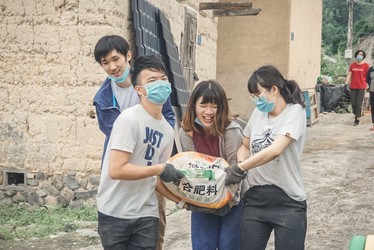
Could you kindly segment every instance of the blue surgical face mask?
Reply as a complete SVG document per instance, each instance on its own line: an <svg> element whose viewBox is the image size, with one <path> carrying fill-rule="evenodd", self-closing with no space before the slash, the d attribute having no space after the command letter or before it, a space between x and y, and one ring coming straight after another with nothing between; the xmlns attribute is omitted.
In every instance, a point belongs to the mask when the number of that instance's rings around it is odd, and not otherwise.
<svg viewBox="0 0 374 250"><path fill-rule="evenodd" d="M143 86L146 90L147 94L145 97L151 102L160 105L164 104L167 100L171 93L172 92L171 85L168 81L158 80L145 85L147 86Z"/></svg>
<svg viewBox="0 0 374 250"><path fill-rule="evenodd" d="M120 77L116 77L109 75L108 74L108 78L112 80L117 83L123 83L127 78L130 72L130 68L128 67L126 67L125 71L123 73Z"/></svg>
<svg viewBox="0 0 374 250"><path fill-rule="evenodd" d="M258 109L263 112L266 113L272 112L274 110L275 106L274 99L272 102L268 102L266 98L266 95L262 96L259 96L259 99L255 101L255 104Z"/></svg>
<svg viewBox="0 0 374 250"><path fill-rule="evenodd" d="M357 61L362 61L363 59L363 55L357 55L356 58Z"/></svg>
<svg viewBox="0 0 374 250"><path fill-rule="evenodd" d="M198 118L197 116L194 121L196 122L194 123L196 123L202 127L205 128L205 126Z"/></svg>

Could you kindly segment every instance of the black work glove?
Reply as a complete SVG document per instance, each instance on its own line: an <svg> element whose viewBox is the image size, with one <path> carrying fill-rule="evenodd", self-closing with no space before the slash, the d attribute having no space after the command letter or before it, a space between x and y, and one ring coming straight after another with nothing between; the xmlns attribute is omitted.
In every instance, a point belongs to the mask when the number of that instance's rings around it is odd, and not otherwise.
<svg viewBox="0 0 374 250"><path fill-rule="evenodd" d="M220 216L224 216L225 215L231 211L231 206L230 208L229 204L226 205L221 208L217 209L201 207L197 206L187 203L187 208L185 208L189 211L198 212L203 213L216 215Z"/></svg>
<svg viewBox="0 0 374 250"><path fill-rule="evenodd" d="M184 177L184 175L180 170L176 170L174 166L172 164L166 163L166 165L163 170L159 175L162 181L167 182L176 182L180 180L180 179Z"/></svg>
<svg viewBox="0 0 374 250"><path fill-rule="evenodd" d="M239 167L238 164L233 165L233 166L225 168L224 170L227 174L225 180L225 185L230 185L240 183L246 176L247 175L247 171L244 170Z"/></svg>

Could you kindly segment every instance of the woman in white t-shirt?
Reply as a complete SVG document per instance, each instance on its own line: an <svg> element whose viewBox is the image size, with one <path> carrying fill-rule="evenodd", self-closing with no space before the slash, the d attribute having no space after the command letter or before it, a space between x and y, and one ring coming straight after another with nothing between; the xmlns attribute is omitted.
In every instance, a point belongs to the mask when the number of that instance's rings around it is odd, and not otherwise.
<svg viewBox="0 0 374 250"><path fill-rule="evenodd" d="M274 230L276 250L303 249L307 227L307 219L306 212L307 208L305 191L302 176L300 160L304 145L306 134L306 116L304 98L298 84L292 80L286 80L274 66L267 65L256 70L249 79L247 87L256 106L243 132L244 137L242 145L238 151L237 157L239 163L227 169L226 185L237 183L246 178L250 188L245 193L243 198L244 206L241 224L241 249L265 249L272 231Z"/></svg>

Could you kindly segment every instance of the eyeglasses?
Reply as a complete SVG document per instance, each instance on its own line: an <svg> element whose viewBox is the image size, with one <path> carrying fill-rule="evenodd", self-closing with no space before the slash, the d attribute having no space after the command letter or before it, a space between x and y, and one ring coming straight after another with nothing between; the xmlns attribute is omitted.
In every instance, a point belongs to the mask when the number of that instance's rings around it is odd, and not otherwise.
<svg viewBox="0 0 374 250"><path fill-rule="evenodd" d="M260 96L266 96L266 94L270 91L268 90L264 91L263 93L255 94L250 94L250 95L253 100L254 101L258 101L260 98Z"/></svg>

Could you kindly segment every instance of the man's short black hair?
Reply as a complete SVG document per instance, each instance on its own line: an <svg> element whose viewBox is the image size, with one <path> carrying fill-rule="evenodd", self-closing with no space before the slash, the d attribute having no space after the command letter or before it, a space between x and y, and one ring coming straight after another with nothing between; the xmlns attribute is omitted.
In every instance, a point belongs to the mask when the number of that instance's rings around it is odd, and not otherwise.
<svg viewBox="0 0 374 250"><path fill-rule="evenodd" d="M116 49L118 53L120 53L126 56L129 50L129 45L127 41L122 37L117 35L107 35L99 39L99 40L96 45L94 51L95 60L101 65L101 59L106 56L114 49Z"/></svg>
<svg viewBox="0 0 374 250"><path fill-rule="evenodd" d="M131 80L134 86L137 85L137 79L140 72L145 69L149 69L155 71L161 72L167 75L166 67L161 59L161 57L155 54L150 55L140 56L139 56L135 58L134 62L131 69Z"/></svg>

